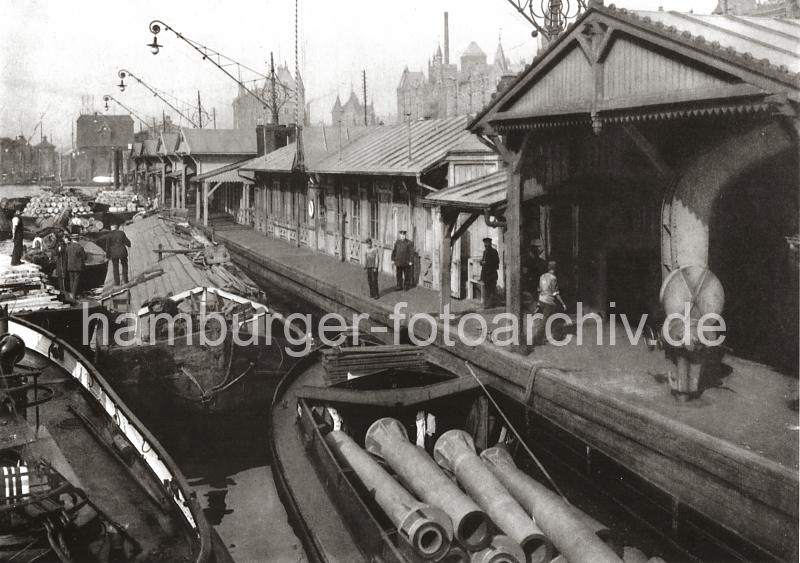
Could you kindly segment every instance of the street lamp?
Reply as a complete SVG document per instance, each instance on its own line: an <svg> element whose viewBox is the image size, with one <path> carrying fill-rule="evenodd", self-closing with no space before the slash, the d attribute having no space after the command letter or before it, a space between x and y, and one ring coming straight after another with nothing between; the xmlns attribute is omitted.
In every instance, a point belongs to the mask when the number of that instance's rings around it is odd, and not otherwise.
<svg viewBox="0 0 800 563"><path fill-rule="evenodd" d="M197 123L187 116L171 103L158 91L149 85L140 78L129 71L125 69L119 69L118 74L121 83L118 86L122 92L127 87L124 83L124 79L129 76L134 79L162 101L194 127L198 127ZM189 105L184 102L180 102L185 105Z"/></svg>
<svg viewBox="0 0 800 563"><path fill-rule="evenodd" d="M587 4L591 5L594 0L537 0L507 0L518 12L534 26L531 36L536 37L541 33L546 41L551 41L565 29L569 21L574 19L587 9ZM539 4L538 11L534 6L535 2Z"/></svg>
<svg viewBox="0 0 800 563"><path fill-rule="evenodd" d="M152 20L149 25L149 29L153 36L153 42L147 45L155 56L163 46L158 43L157 36L163 30L171 31L178 38L186 43L201 55L203 60L207 60L216 67L258 101L266 109L275 110L274 104L267 101L228 71L225 67L235 65L240 68L244 68L262 78L277 81L274 70L267 76L209 47L187 37L161 20ZM280 83L281 88L286 92L292 90L287 85Z"/></svg>

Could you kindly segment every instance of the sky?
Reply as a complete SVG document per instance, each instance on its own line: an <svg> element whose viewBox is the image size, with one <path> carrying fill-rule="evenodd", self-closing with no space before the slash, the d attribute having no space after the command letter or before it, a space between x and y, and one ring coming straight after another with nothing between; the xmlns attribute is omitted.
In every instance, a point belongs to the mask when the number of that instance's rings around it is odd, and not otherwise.
<svg viewBox="0 0 800 563"><path fill-rule="evenodd" d="M204 107L215 108L218 128L232 127L232 103L238 85L170 32L160 32L161 53L154 56L146 45L152 41L148 23L157 18L192 39L266 74L271 51L277 64L287 64L294 75L295 57L295 2L291 0L158 0L121 1L117 0L0 0L0 136L31 135L41 118L43 132L60 147L69 149L71 128L82 108L105 113L103 95L109 94L146 119L172 112L137 82L128 79L125 93L116 88L118 70L125 69L183 101L196 103L199 89ZM492 61L499 39L512 62L530 62L537 51L530 24L505 0L408 0L399 3L382 0L299 0L299 66L306 88L306 101L311 103L311 121L330 120L330 111L337 93L346 99L352 87L361 96L361 71L366 70L368 97L374 101L377 115L394 116L396 91L403 68L427 71L427 62L443 39L443 12L449 12L451 62L455 62L470 42L475 40ZM717 0L616 0L617 6L642 10L669 10L711 13ZM109 113L128 113L112 102ZM242 70L245 81L256 77Z"/></svg>

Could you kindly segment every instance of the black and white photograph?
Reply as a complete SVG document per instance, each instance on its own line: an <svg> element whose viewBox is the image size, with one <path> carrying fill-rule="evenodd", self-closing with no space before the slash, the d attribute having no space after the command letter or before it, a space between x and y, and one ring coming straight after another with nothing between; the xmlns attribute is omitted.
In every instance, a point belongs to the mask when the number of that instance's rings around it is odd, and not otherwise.
<svg viewBox="0 0 800 563"><path fill-rule="evenodd" d="M414 0L406 2L294 0L0 0L0 562L37 563L800 563L800 0Z"/></svg>

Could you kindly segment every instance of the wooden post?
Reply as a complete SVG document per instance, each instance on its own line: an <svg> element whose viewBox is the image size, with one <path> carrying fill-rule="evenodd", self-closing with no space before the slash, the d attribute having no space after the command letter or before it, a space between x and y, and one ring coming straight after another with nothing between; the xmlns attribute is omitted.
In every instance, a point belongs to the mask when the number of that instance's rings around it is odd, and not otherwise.
<svg viewBox="0 0 800 563"><path fill-rule="evenodd" d="M343 263L347 260L347 252L346 243L345 228L347 220L347 212L342 208L341 216L340 233L339 232L340 240L340 258ZM343 205L343 199L340 198L340 205L344 206Z"/></svg>
<svg viewBox="0 0 800 563"><path fill-rule="evenodd" d="M451 300L451 280L452 258L452 243L453 245L452 233L459 214L455 211L447 208L441 208L440 213L440 221L442 230L441 234L440 247L440 314L444 314L445 306L449 305Z"/></svg>
<svg viewBox="0 0 800 563"><path fill-rule="evenodd" d="M201 188L198 183L195 190L196 194L195 216L195 220L199 223L201 217L200 212L201 214L200 200L201 202ZM202 183L205 185L205 182Z"/></svg>
<svg viewBox="0 0 800 563"><path fill-rule="evenodd" d="M203 186L202 192L203 212L203 222L204 226L208 226L208 207L209 191L207 182L203 182L202 186Z"/></svg>

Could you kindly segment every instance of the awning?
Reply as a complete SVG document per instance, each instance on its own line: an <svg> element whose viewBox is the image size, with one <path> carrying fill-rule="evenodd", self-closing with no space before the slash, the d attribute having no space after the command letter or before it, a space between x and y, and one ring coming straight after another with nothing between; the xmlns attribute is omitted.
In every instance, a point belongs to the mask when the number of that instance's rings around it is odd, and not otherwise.
<svg viewBox="0 0 800 563"><path fill-rule="evenodd" d="M490 174L466 181L439 191L430 195L423 200L424 204L451 208L468 213L478 213L506 207L507 203L506 191L508 179L507 170L501 170ZM523 202L546 195L539 184L527 181L523 188Z"/></svg>
<svg viewBox="0 0 800 563"><path fill-rule="evenodd" d="M244 161L229 164L214 170L202 174L195 177L192 181L215 183L221 182L226 183L254 183L254 171L243 171L239 168L246 162Z"/></svg>
<svg viewBox="0 0 800 563"><path fill-rule="evenodd" d="M508 178L506 170L496 172L467 181L444 189L432 194L425 198L425 203L439 206L456 208L468 211L479 212L505 205L506 201L506 189Z"/></svg>

